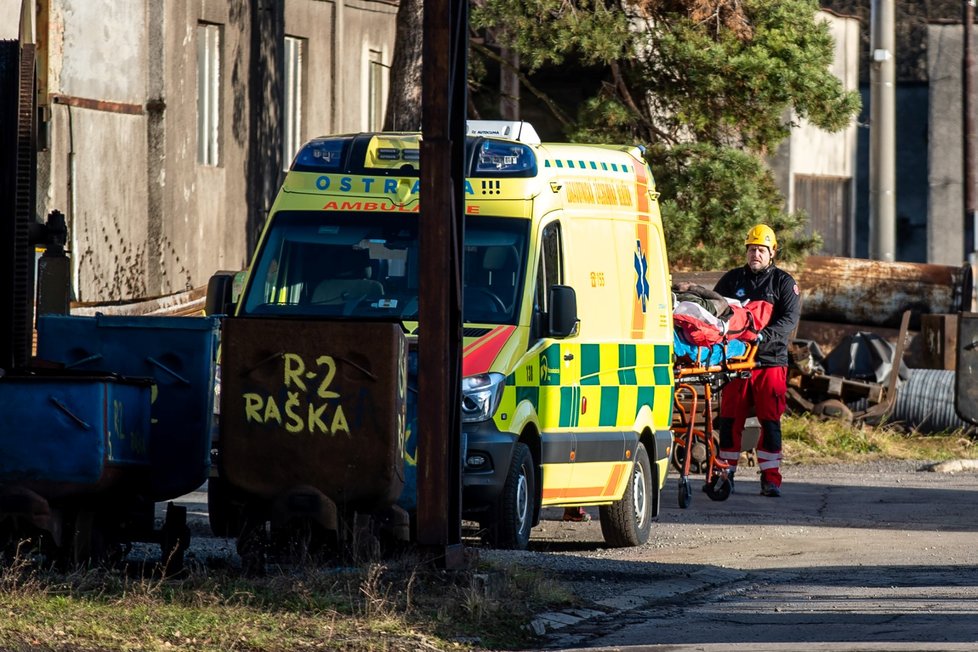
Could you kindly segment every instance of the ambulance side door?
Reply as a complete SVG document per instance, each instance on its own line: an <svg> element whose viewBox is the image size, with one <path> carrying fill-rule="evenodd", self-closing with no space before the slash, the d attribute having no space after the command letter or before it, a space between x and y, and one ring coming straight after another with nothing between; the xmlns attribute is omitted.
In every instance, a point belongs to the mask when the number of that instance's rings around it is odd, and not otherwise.
<svg viewBox="0 0 978 652"><path fill-rule="evenodd" d="M541 430L542 498L543 504L560 502L570 497L565 493L572 486L573 461L576 455L576 440L574 424L575 407L580 395L580 374L574 374L575 366L566 364L565 356L572 355L563 343L567 341L553 338L547 333L548 297L551 286L566 284L563 239L560 221L555 220L546 224L541 230L540 251L537 266L537 278L534 301L534 337L538 338L539 356L539 387L538 416Z"/></svg>

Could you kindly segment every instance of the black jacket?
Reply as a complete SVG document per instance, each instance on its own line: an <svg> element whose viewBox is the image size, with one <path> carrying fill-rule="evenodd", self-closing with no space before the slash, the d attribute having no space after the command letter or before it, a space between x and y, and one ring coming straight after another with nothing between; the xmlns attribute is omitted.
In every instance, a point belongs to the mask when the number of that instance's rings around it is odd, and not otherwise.
<svg viewBox="0 0 978 652"><path fill-rule="evenodd" d="M758 367L788 366L788 351L787 346L800 318L800 295L797 283L790 274L772 264L762 272L754 273L747 265L729 271L723 275L714 288L716 292L723 296L745 302L751 300L766 300L774 306L770 322L761 332L762 338L755 360Z"/></svg>

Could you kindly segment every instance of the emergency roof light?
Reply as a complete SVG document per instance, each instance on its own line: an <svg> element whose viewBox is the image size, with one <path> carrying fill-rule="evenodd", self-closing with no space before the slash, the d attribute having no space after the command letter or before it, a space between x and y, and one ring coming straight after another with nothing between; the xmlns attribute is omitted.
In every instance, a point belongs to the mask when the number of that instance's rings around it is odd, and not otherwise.
<svg viewBox="0 0 978 652"><path fill-rule="evenodd" d="M526 144L488 139L484 139L480 144L478 153L474 163L475 167L473 176L533 176L536 172L536 159L531 148Z"/></svg>
<svg viewBox="0 0 978 652"><path fill-rule="evenodd" d="M343 164L345 146L350 142L350 138L318 138L310 141L302 147L296 156L292 166L293 170L322 172L331 171L341 171Z"/></svg>
<svg viewBox="0 0 978 652"><path fill-rule="evenodd" d="M419 134L407 134L363 133L354 135L343 135L317 138L310 141L300 149L291 166L292 172L329 173L408 177L418 177L420 159ZM537 169L536 154L530 144L471 132L466 139L466 176L500 178L510 177L523 178L535 176Z"/></svg>

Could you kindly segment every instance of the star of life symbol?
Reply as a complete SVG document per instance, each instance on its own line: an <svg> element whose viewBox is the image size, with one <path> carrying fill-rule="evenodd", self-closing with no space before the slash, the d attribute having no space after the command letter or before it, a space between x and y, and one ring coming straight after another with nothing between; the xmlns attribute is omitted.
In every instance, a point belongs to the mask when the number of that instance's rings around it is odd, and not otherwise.
<svg viewBox="0 0 978 652"><path fill-rule="evenodd" d="M735 293L735 295L738 299L742 298L746 295L746 291L742 288L738 288Z"/></svg>
<svg viewBox="0 0 978 652"><path fill-rule="evenodd" d="M647 277L648 265L645 253L642 250L641 241L637 239L634 260L634 265L637 276L636 287L637 297L641 299L642 307L642 313L646 312L650 289Z"/></svg>

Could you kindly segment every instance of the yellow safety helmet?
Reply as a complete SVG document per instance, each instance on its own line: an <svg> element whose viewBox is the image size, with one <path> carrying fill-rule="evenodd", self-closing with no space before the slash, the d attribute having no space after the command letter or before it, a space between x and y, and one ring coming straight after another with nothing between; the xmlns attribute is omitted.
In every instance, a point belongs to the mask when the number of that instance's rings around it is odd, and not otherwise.
<svg viewBox="0 0 978 652"><path fill-rule="evenodd" d="M777 242L775 234L772 228L764 224L758 224L749 230L745 240L745 246L754 245L762 245L766 246L771 250L772 254L777 250Z"/></svg>

